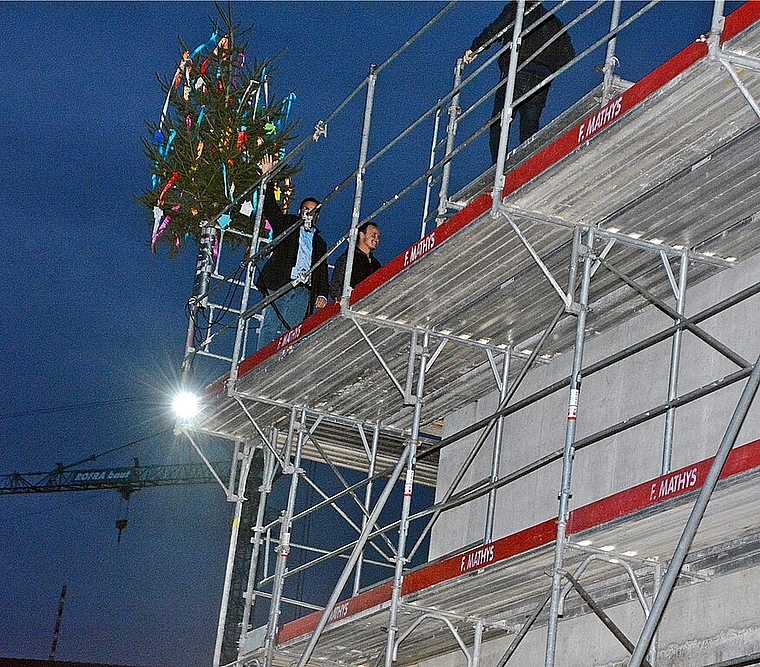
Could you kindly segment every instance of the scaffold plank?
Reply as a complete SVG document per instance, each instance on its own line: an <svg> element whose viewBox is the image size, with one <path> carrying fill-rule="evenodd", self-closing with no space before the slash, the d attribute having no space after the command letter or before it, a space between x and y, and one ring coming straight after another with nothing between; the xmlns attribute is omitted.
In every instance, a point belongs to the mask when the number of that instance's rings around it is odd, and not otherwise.
<svg viewBox="0 0 760 667"><path fill-rule="evenodd" d="M471 640L475 620L486 621L489 637L514 631L550 588L550 580L545 574L551 567L557 519L550 519L490 543L479 546L407 573L403 580L402 623L406 628L425 614L446 616L467 640ZM568 534L576 548L569 551L564 565L570 573L592 550L605 554L614 561L600 561L584 572L582 583L606 606L630 599L630 591L613 559L628 560L647 582L646 565L655 561L666 563L679 536L695 495L703 486L712 457L648 481L571 511ZM731 551L744 537L755 553L760 547L760 524L756 510L760 494L760 439L732 450L691 552L689 567L697 572L712 555L711 546L722 552L724 567L731 557ZM383 583L342 602L335 608L313 658L336 664L356 664L372 660L384 649L384 632L391 593L390 583ZM321 615L317 612L284 625L278 634L277 664L285 665L295 660ZM442 636L435 642L429 642L429 632L421 631L418 636L411 635L399 655L399 665L408 664L457 649L452 637ZM567 603L565 616L584 613L580 601ZM748 546L742 544L738 551L745 552ZM686 575L681 583L691 583Z"/></svg>
<svg viewBox="0 0 760 667"><path fill-rule="evenodd" d="M405 377L412 329L430 329L432 347L444 346L427 380L423 422L431 431L445 414L494 390L485 346L498 353L513 346L519 353L547 327L563 302L509 226L508 214L559 284L567 289L574 225L592 226L620 235L607 260L661 300L671 295L659 252L626 245L624 236L696 251L738 263L760 251L755 225L760 211L760 153L756 150L760 125L757 117L717 59L709 57L706 43L700 39L600 108L570 119L557 138L546 145L537 141L534 152L517 151L508 171L503 197L509 211L492 218L489 183L467 194L466 206L359 285L350 297L351 310L364 318L356 321L334 303L241 362L234 383L222 378L211 386L197 428L236 440L251 432L249 415L267 425L287 419L291 406L307 406L323 413L370 423L381 420L386 437L380 451L390 463L411 422L412 409L363 340L362 328L396 379ZM593 282L589 335L600 333L633 316L647 303L610 273L600 269ZM751 55L760 53L760 3L749 3L727 18L723 38L727 47ZM572 348L572 316L563 318L544 353L549 359ZM348 439L333 446L331 452L346 466L363 469L358 442ZM693 266L688 280L693 286L722 269L706 261ZM748 71L742 80L753 95L760 99L760 75ZM512 375L521 371L525 358L513 358ZM422 473L432 483L436 472L434 463ZM240 408L235 396L245 403L249 416Z"/></svg>

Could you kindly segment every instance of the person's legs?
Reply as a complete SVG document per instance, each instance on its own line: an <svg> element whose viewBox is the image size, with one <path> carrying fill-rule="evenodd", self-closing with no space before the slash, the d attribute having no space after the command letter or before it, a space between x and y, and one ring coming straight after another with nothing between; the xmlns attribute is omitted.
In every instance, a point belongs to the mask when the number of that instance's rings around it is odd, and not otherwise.
<svg viewBox="0 0 760 667"><path fill-rule="evenodd" d="M497 163L498 150L501 132L500 117L505 103L506 89L506 79L504 75L500 82L500 86L495 93L492 114L492 121L489 130L489 144L492 157L492 164Z"/></svg>
<svg viewBox="0 0 760 667"><path fill-rule="evenodd" d="M300 286L293 289L282 296L273 304L264 309L262 326L259 331L257 349L260 349L285 332L302 322L306 315L309 302L309 291L307 287ZM276 305L277 310L272 306Z"/></svg>
<svg viewBox="0 0 760 667"><path fill-rule="evenodd" d="M545 85L515 107L515 113L520 115L520 143L524 142L539 130L540 117L547 100L550 85ZM545 67L528 65L524 70L518 72L515 84L515 99L519 99L546 79L550 72Z"/></svg>

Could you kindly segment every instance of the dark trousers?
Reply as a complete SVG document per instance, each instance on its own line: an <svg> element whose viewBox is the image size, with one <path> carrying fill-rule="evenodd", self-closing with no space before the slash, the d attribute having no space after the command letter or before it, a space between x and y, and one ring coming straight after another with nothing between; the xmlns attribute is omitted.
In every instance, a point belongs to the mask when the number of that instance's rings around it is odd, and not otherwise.
<svg viewBox="0 0 760 667"><path fill-rule="evenodd" d="M520 117L519 136L521 144L538 131L541 114L545 106L549 91L549 84L538 90L522 102L514 107L513 119L518 113ZM501 129L500 124L500 116L505 104L507 71L501 71L501 80L502 86L496 91L492 115L493 120L490 129L490 147L493 163L496 164ZM547 78L551 74L548 69L539 65L529 65L516 73L514 96L514 100L518 99Z"/></svg>

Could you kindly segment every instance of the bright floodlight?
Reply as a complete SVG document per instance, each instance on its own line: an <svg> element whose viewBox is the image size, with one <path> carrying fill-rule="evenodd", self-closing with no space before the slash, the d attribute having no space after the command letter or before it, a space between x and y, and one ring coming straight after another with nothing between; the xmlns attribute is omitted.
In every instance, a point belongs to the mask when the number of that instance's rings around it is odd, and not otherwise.
<svg viewBox="0 0 760 667"><path fill-rule="evenodd" d="M181 419L190 419L197 415L200 410L199 401L196 395L189 392L182 392L176 396L173 402L173 408L177 417Z"/></svg>

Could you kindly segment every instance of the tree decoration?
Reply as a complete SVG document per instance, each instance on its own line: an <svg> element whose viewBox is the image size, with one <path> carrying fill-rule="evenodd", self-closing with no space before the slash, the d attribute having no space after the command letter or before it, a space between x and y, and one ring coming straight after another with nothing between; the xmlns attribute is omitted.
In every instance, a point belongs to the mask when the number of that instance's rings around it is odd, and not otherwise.
<svg viewBox="0 0 760 667"><path fill-rule="evenodd" d="M261 176L259 162L264 155L283 155L286 143L293 137L289 117L295 95L291 94L281 101L270 102L269 93L272 62L250 62L246 55L247 47L232 22L231 12L226 13L217 5L223 28L215 22L209 40L191 51L181 43L182 54L172 80L159 80L166 97L158 125L148 123L149 138L142 138L152 169L151 186L138 200L148 208L152 224L151 248L168 243L170 255L189 239L199 243L205 227L235 230L250 234L253 230L253 215L256 205L255 193L242 197ZM283 196L287 197L292 169L282 168L278 174L284 183Z"/></svg>

